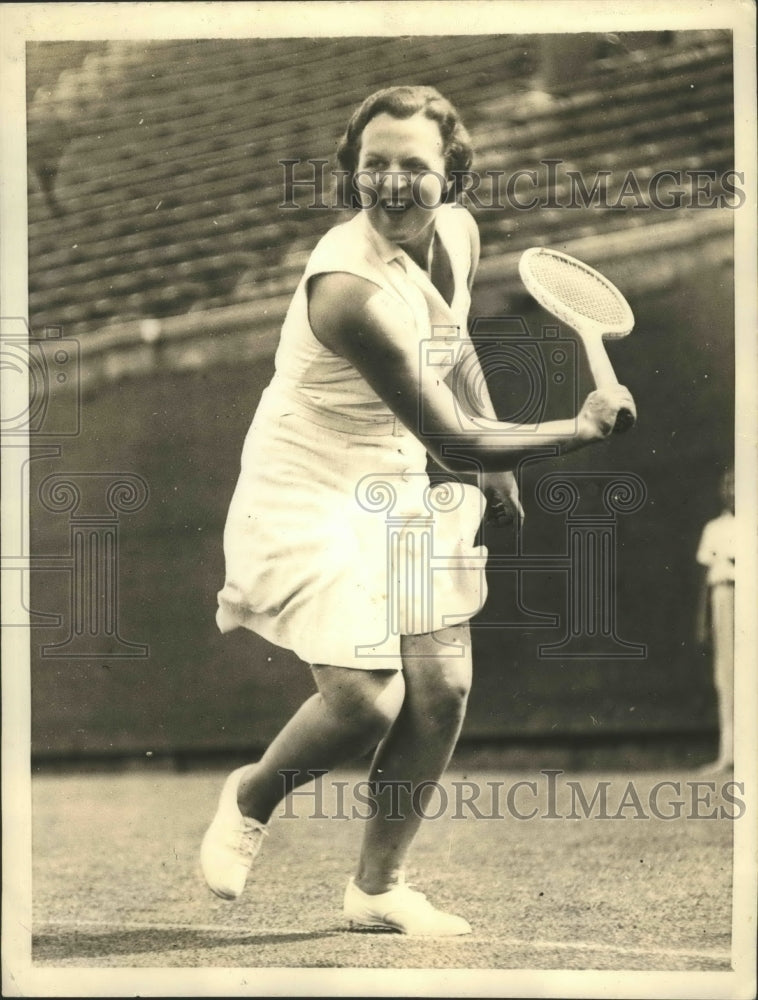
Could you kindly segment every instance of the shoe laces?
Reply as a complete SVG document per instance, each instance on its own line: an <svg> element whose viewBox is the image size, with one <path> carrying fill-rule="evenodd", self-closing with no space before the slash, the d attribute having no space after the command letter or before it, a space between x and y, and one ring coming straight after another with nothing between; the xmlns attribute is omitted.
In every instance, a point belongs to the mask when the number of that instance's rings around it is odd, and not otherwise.
<svg viewBox="0 0 758 1000"><path fill-rule="evenodd" d="M243 826L240 832L240 838L238 848L239 853L247 858L252 859L256 856L260 849L262 838L268 835L269 831L265 826L255 819L248 817L243 817Z"/></svg>

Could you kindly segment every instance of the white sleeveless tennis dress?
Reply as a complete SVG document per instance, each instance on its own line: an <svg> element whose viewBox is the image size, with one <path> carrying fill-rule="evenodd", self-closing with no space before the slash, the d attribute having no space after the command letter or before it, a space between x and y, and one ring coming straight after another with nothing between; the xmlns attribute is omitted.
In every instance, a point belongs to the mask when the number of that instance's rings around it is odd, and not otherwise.
<svg viewBox="0 0 758 1000"><path fill-rule="evenodd" d="M230 506L224 534L226 581L218 596L217 624L223 633L244 626L311 663L366 669L401 669L400 635L431 632L470 619L484 604L486 548L472 545L484 510L484 495L475 486L458 483L428 485L425 447L395 417L351 363L323 346L311 331L308 318L307 281L323 272L348 272L368 279L412 309L422 362L434 365L442 379L451 371L459 338L467 337L471 248L465 208L443 205L437 215L437 233L449 257L454 279L454 299L449 307L426 275L400 247L375 231L363 212L330 230L314 249L285 319L275 360L275 375L262 397L243 447L240 475Z"/></svg>

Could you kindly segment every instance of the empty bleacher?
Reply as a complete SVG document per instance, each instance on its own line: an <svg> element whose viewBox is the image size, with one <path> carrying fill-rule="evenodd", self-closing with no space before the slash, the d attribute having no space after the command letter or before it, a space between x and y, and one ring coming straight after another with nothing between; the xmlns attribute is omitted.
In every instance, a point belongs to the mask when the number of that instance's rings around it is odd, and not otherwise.
<svg viewBox="0 0 758 1000"><path fill-rule="evenodd" d="M309 676L293 658L248 635L218 638L213 618L222 571L222 531L245 434L270 373L279 322L312 245L343 213L333 209L284 208L283 160L331 159L351 109L372 90L394 82L433 83L459 107L473 137L478 171L537 171L523 195L543 202L533 210L477 207L483 250L473 315L519 315L534 336L544 318L532 303L517 301L516 261L525 245L552 244L597 264L628 293L637 319L634 336L613 344L612 361L639 403L637 430L605 449L580 451L560 466L594 487L615 470L632 471L646 485L647 502L634 517L618 517L619 628L622 639L648 644L649 656L641 661L543 658L540 645L559 642L564 624L566 517L547 512L534 493L541 466L524 468L522 490L528 512L522 549L529 559L556 559L555 572L540 576L491 573L489 603L475 635L477 678L465 734L470 739L525 742L519 760L545 763L543 748L565 744L568 760L603 761L604 746L625 761L630 746L661 768L668 759L691 764L715 735L716 715L709 664L692 642L697 538L716 498L717 473L734 449L734 281L731 212L565 206L571 169L590 185L597 172L611 171L609 201L630 170L643 187L659 169L726 171L733 163L732 40L724 31L583 37L564 63L565 36L489 36L46 43L28 45L30 320L37 333L50 325L79 340L80 378L46 384L51 394L81 389L81 431L37 450L28 472L33 566L29 606L41 623L31 638L33 751L37 757L164 753L250 753L251 740L266 741L308 693ZM71 627L72 577L65 571L74 516L42 506L40 488L50 474L119 475L125 469L149 484L150 502L119 525L118 603L121 636L151 650L145 659L58 658ZM544 385L548 405L563 417L592 382L579 349L573 379ZM556 627L497 626L517 595L520 611L556 614ZM523 386L495 372L494 399L508 418ZM494 527L482 536L492 555L512 553L512 540ZM553 184L544 161L562 160Z"/></svg>
<svg viewBox="0 0 758 1000"><path fill-rule="evenodd" d="M731 44L728 33L698 32L656 39L638 50L598 40L597 52L571 84L540 94L539 46L535 36L219 40L94 44L42 43L29 51L29 196L30 320L33 327L64 324L71 335L88 336L106 327L152 317L168 317L278 299L292 290L314 241L341 216L336 209L309 210L306 190L300 207L284 209L284 159L301 161L296 177L309 177L308 158L331 160L350 111L368 92L397 81L434 84L460 108L474 138L478 171L538 169L537 197L548 195L542 160L562 159L562 180L553 193L559 203L533 211L478 211L485 259L511 255L533 243L565 244L594 233L622 232L668 222L673 213L597 207L567 209L560 203L566 168L591 178L604 169L621 178L631 170L642 184L659 169L725 171L733 166Z"/></svg>

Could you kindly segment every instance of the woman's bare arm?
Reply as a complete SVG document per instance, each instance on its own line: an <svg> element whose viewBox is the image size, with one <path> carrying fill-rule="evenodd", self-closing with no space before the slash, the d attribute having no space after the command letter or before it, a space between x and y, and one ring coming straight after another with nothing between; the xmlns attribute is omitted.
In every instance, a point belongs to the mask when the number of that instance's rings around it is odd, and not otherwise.
<svg viewBox="0 0 758 1000"><path fill-rule="evenodd" d="M471 471L472 459L483 471L513 469L521 459L541 452L547 446L554 446L563 454L609 436L619 407L635 408L627 389L591 393L577 418L547 422L538 426L510 424L488 417L473 418L459 406L452 392L432 366L425 364L420 352L411 313L403 304L372 282L344 272L331 272L311 278L309 289L309 319L315 335L326 347L350 361L393 412L423 443L429 453L448 471Z"/></svg>

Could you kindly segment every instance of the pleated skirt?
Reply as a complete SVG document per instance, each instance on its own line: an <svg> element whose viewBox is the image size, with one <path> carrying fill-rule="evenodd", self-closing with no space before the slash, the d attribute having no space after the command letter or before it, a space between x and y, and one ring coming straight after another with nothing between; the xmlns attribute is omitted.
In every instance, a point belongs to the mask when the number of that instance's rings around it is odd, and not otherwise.
<svg viewBox="0 0 758 1000"><path fill-rule="evenodd" d="M400 636L432 632L467 620L480 610L486 598L486 548L473 544L484 510L484 496L476 486L457 482L429 485L424 446L396 419L371 422L324 412L270 386L264 394L244 444L239 477L230 506L224 533L225 583L218 595L217 624L223 633L242 626L295 653L307 663L370 669L401 669Z"/></svg>

